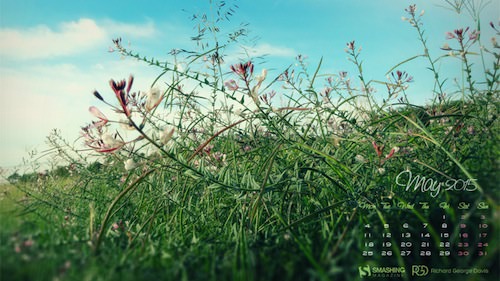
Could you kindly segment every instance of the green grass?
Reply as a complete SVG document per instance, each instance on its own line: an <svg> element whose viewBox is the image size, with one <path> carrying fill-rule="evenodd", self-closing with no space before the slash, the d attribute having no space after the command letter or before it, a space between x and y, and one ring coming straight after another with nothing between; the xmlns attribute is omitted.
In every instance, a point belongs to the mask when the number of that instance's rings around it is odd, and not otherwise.
<svg viewBox="0 0 500 281"><path fill-rule="evenodd" d="M358 71L348 83L348 76L321 74L322 61L311 71L300 56L296 67L287 69L278 77L267 77L251 62L227 66L218 61L208 67L203 57L221 55L225 49L214 42L198 53L176 54L176 59L189 62L189 70L183 71L154 59L144 58L123 47L118 39L113 41L121 54L139 59L158 68L161 74L153 84L163 82L166 89L156 95L143 96L130 90L133 80L111 83L114 93L103 95L96 91L93 95L119 113L109 119L96 108L90 109L99 122L84 128L84 138L92 154L76 149L55 131L48 139L59 159L69 164L43 174L11 175L11 185L4 185L1 209L0 277L16 280L360 280L358 267L368 265L406 267L422 264L442 265L448 268L489 268L491 281L498 275L499 250L498 239L490 239L487 257L422 257L415 253L409 256L363 258L365 224L396 225L429 223L433 251L438 251L440 217L444 214L457 223L462 214L457 208L441 209L439 203L457 206L461 202L489 204L489 210L464 210L466 224L477 225L484 214L491 228L487 232L490 237L498 237L498 204L499 114L498 66L496 49L483 51L484 62L493 63L493 69L482 76L492 78L476 83L468 79L451 99L440 90L444 82L436 77L435 99L427 106L410 104L407 94L409 79L404 72L395 72L388 82L373 81L363 76L360 49L351 41L346 51ZM452 180L472 183L450 191L421 192L398 185L399 175L405 171L443 183ZM389 93L382 101L374 97L369 89L380 82ZM430 210L401 207L422 202L431 204ZM116 120L135 130L135 136L124 134ZM471 244L479 242L480 229L471 231ZM481 41L459 46L467 50L480 47ZM421 16L416 16L409 7L412 22L421 23ZM437 61L427 54L419 57L432 64ZM280 105L273 90L287 99ZM471 62L463 57L464 70L469 71ZM443 280L439 274L425 280ZM423 34L422 25L416 25L421 39ZM470 275L471 281L484 276ZM384 209L386 202L396 207Z"/></svg>

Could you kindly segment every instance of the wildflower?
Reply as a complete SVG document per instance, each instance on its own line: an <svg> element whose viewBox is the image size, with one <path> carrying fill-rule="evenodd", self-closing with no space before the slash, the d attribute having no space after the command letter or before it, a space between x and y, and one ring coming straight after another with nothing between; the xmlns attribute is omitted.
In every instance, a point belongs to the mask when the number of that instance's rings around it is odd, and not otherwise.
<svg viewBox="0 0 500 281"><path fill-rule="evenodd" d="M259 105L260 103L258 96L258 91L260 88L262 83L265 79L267 75L267 70L265 69L263 69L261 75L257 77L257 84L255 85L254 86L251 91L250 94L256 105Z"/></svg>
<svg viewBox="0 0 500 281"><path fill-rule="evenodd" d="M416 6L416 4L412 4L414 5L411 5L407 8L404 10L407 12L412 16L415 16Z"/></svg>
<svg viewBox="0 0 500 281"><path fill-rule="evenodd" d="M166 128L161 132L160 137L160 142L165 145L170 141L174 133L175 129L173 127L170 131Z"/></svg>
<svg viewBox="0 0 500 281"><path fill-rule="evenodd" d="M354 40L352 41L347 43L347 50L345 51L349 50L354 51L355 47L355 42Z"/></svg>
<svg viewBox="0 0 500 281"><path fill-rule="evenodd" d="M479 39L480 31L476 30L475 30L469 33L469 40L473 42L477 41L478 37Z"/></svg>
<svg viewBox="0 0 500 281"><path fill-rule="evenodd" d="M361 155L359 155L359 154L355 156L355 161L359 163L364 163L366 162L365 158Z"/></svg>
<svg viewBox="0 0 500 281"><path fill-rule="evenodd" d="M225 162L227 155L219 151L218 151L216 152L211 156L213 156L215 160Z"/></svg>
<svg viewBox="0 0 500 281"><path fill-rule="evenodd" d="M408 83L413 82L413 77L408 75L409 74L404 71L399 71L401 70L396 71L396 75L395 76L393 71L391 74L396 83L399 84Z"/></svg>
<svg viewBox="0 0 500 281"><path fill-rule="evenodd" d="M330 87L326 87L320 92L320 96L321 95L325 97L328 97L332 91L334 89Z"/></svg>
<svg viewBox="0 0 500 281"><path fill-rule="evenodd" d="M203 148L203 150L207 155L210 155L211 151L212 150L214 146L211 144L207 145Z"/></svg>
<svg viewBox="0 0 500 281"><path fill-rule="evenodd" d="M340 71L339 74L339 76L342 80L346 78L348 73L345 71Z"/></svg>
<svg viewBox="0 0 500 281"><path fill-rule="evenodd" d="M93 149L98 152L113 152L121 148L125 143L121 141L117 140L108 133L103 133L103 129L102 126L96 126L96 122L92 124L82 128L82 135L85 140L85 144L89 147Z"/></svg>
<svg viewBox="0 0 500 281"><path fill-rule="evenodd" d="M394 149L393 147L388 155L386 155L386 159L389 159L393 157L394 153L395 153L400 150L399 149L398 147L394 147Z"/></svg>
<svg viewBox="0 0 500 281"><path fill-rule="evenodd" d="M468 27L464 29L463 28L457 29L456 29L452 32L447 32L446 35L446 39L457 39L457 40L461 45L465 39L465 35L469 29L469 27ZM479 37L480 31L476 30L474 30L468 33L468 42L476 42Z"/></svg>
<svg viewBox="0 0 500 281"><path fill-rule="evenodd" d="M471 125L467 127L467 132L471 135L475 135L476 132L474 126Z"/></svg>
<svg viewBox="0 0 500 281"><path fill-rule="evenodd" d="M102 140L104 144L105 145L109 147L116 147L124 143L118 140L110 134L108 133L106 133L102 135Z"/></svg>
<svg viewBox="0 0 500 281"><path fill-rule="evenodd" d="M241 117L245 117L246 115L246 114L243 109L239 108L237 108L234 112L234 114Z"/></svg>
<svg viewBox="0 0 500 281"><path fill-rule="evenodd" d="M107 118L99 109L93 106L92 105L89 109L90 113L92 114L99 119L100 119L100 121L93 124L96 126L102 127L102 126L106 125L109 120Z"/></svg>
<svg viewBox="0 0 500 281"><path fill-rule="evenodd" d="M378 157L381 157L382 154L384 149L384 145L382 145L378 146L374 140L372 143L372 144L376 152Z"/></svg>
<svg viewBox="0 0 500 281"><path fill-rule="evenodd" d="M130 109L128 107L129 98L129 94L131 87L133 83L133 78L132 74L129 78L128 83L128 87L127 85L127 81L123 80L117 82L113 80L110 80L110 85L116 96L119 102L124 114L128 117L130 117L131 113ZM126 91L124 91L125 89L126 87Z"/></svg>
<svg viewBox="0 0 500 281"><path fill-rule="evenodd" d="M251 61L249 61L245 63L234 64L236 65L231 65L230 68L233 72L239 76L244 80L245 80L253 74L254 65L253 64Z"/></svg>
<svg viewBox="0 0 500 281"><path fill-rule="evenodd" d="M161 95L160 90L157 88L152 88L146 95L146 99L145 108L147 112L149 112L153 109L157 107L161 102L163 98L163 95Z"/></svg>
<svg viewBox="0 0 500 281"><path fill-rule="evenodd" d="M261 100L265 103L269 105L271 102L271 101L276 94L276 93L273 89L272 91L261 96L260 97Z"/></svg>
<svg viewBox="0 0 500 281"><path fill-rule="evenodd" d="M93 95L97 98L102 101L104 101L103 97L101 96L99 92L95 90L93 93Z"/></svg>
<svg viewBox="0 0 500 281"><path fill-rule="evenodd" d="M267 69L263 69L260 76L257 77L257 83L260 85L265 79L267 75Z"/></svg>
<svg viewBox="0 0 500 281"><path fill-rule="evenodd" d="M226 82L225 83L226 88L227 88L232 91L234 91L238 90L239 86L238 88L237 82L233 79L230 80Z"/></svg>
<svg viewBox="0 0 500 281"><path fill-rule="evenodd" d="M382 175L385 174L386 171L385 168L381 167L377 169L378 173Z"/></svg>
<svg viewBox="0 0 500 281"><path fill-rule="evenodd" d="M129 171L137 167L137 165L133 159L128 159L124 162L125 170Z"/></svg>
<svg viewBox="0 0 500 281"><path fill-rule="evenodd" d="M490 25L497 33L497 35L500 35L500 30L496 28L494 23L493 23L491 20ZM500 20L498 24L500 25Z"/></svg>
<svg viewBox="0 0 500 281"><path fill-rule="evenodd" d="M121 42L122 40L120 36L119 38L113 39L112 40L113 43L117 46L121 46Z"/></svg>
<svg viewBox="0 0 500 281"><path fill-rule="evenodd" d="M123 223L120 219L120 221L116 222L113 223L111 229L114 231L116 231L122 228L123 228Z"/></svg>

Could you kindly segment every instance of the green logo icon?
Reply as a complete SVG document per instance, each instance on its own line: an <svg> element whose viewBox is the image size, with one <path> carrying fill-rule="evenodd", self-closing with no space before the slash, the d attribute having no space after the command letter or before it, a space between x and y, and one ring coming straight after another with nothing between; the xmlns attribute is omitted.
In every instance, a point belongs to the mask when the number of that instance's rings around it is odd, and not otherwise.
<svg viewBox="0 0 500 281"><path fill-rule="evenodd" d="M418 276L420 277L425 276L429 274L429 268L425 265L412 265L412 276Z"/></svg>
<svg viewBox="0 0 500 281"><path fill-rule="evenodd" d="M371 276L371 269L369 265L365 265L367 266L359 266L358 268L360 277L364 277Z"/></svg>

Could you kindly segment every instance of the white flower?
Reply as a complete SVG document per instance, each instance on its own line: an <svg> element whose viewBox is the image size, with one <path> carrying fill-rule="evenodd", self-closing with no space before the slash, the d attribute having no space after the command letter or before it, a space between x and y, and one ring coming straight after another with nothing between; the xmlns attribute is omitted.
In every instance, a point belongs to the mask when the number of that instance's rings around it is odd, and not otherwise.
<svg viewBox="0 0 500 281"><path fill-rule="evenodd" d="M158 88L152 88L147 94L147 98L146 102L145 107L148 112L155 108L160 103L163 98Z"/></svg>
<svg viewBox="0 0 500 281"><path fill-rule="evenodd" d="M236 115L241 116L242 112L242 110L243 109L239 108L235 110L234 113Z"/></svg>
<svg viewBox="0 0 500 281"><path fill-rule="evenodd" d="M104 133L102 136L102 141L103 141L105 146L108 147L112 148L113 147L118 147L124 144L120 141L115 138L110 134L108 133Z"/></svg>
<svg viewBox="0 0 500 281"><path fill-rule="evenodd" d="M125 162L124 160L125 170L129 171L137 167L137 165L134 161L133 159L127 159Z"/></svg>
<svg viewBox="0 0 500 281"><path fill-rule="evenodd" d="M256 105L260 105L260 101L258 97L259 97L258 92L262 83L265 79L267 75L267 70L265 69L263 69L261 73L261 75L256 78L257 82L257 83L252 89L250 95Z"/></svg>
<svg viewBox="0 0 500 281"><path fill-rule="evenodd" d="M363 163L366 161L364 157L363 156L358 154L358 155L355 156L355 158L356 162Z"/></svg>
<svg viewBox="0 0 500 281"><path fill-rule="evenodd" d="M381 168L377 168L379 169L377 170L379 174L383 175L384 173L385 175L385 170L386 172L385 168L379 167Z"/></svg>

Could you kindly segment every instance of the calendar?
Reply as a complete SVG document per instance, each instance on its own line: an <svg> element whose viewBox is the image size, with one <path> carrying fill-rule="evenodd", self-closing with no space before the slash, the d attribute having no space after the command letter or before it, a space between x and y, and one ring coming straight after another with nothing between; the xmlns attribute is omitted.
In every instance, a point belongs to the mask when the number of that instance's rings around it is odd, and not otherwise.
<svg viewBox="0 0 500 281"><path fill-rule="evenodd" d="M365 218L359 233L361 237L359 247L363 262L358 268L360 279L397 280L495 280L500 267L496 245L499 240L498 234L495 230L498 213L490 199L479 196L472 196L473 193L464 192L460 194L450 192L443 196L428 196L426 201L421 200L421 196L414 201L387 198L378 202L365 202L358 205Z"/></svg>

